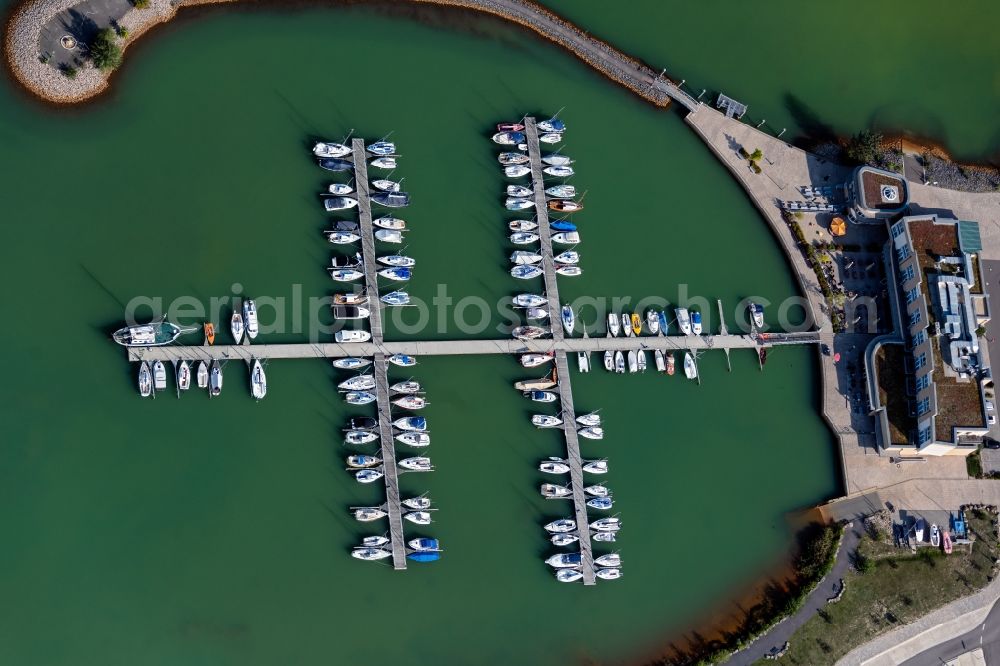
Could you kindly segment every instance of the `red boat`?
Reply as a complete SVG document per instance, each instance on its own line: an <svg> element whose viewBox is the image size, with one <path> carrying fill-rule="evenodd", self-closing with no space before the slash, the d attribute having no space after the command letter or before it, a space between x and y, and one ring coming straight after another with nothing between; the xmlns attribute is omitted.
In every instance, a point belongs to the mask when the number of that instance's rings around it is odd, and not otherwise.
<svg viewBox="0 0 1000 666"><path fill-rule="evenodd" d="M952 543L949 532L946 529L943 533L943 549L946 554L952 554Z"/></svg>
<svg viewBox="0 0 1000 666"><path fill-rule="evenodd" d="M667 369L666 371L668 375L673 375L675 371L675 366L674 355L672 352L668 352L667 357Z"/></svg>
<svg viewBox="0 0 1000 666"><path fill-rule="evenodd" d="M526 128L523 124L515 123L498 123L497 128L498 132L518 132L522 131Z"/></svg>

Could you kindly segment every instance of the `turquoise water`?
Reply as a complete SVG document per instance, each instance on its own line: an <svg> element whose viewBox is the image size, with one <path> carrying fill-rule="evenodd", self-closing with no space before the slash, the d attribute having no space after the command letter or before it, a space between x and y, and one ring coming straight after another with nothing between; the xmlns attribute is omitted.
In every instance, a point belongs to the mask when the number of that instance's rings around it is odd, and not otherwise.
<svg viewBox="0 0 1000 666"><path fill-rule="evenodd" d="M609 480L625 525L620 542L626 577L594 588L557 584L540 560L550 552L540 526L567 510L538 497L538 460L564 451L558 436L529 426L530 407L510 386L526 374L512 358L424 358L411 374L427 386L435 474L403 476L406 494L428 491L440 509L431 528L407 536L438 536L446 550L443 561L403 572L351 560L346 551L367 531L348 517L346 508L380 501L379 489L360 486L344 473L338 430L351 413L334 391L341 376L320 360L271 362L268 398L255 405L243 366L229 364L224 394L214 401L199 393L141 401L122 351L106 338L135 296L209 304L211 297L303 298L303 313L261 311L267 341L308 340L309 300L333 290L323 268L331 256L315 194L330 180L311 163L305 147L310 135L381 137L391 131L404 157L398 172L413 195L407 253L418 259L411 293L430 299L442 284L455 299L476 295L493 304L519 288L506 273L509 247L489 129L498 120L563 108L587 208L580 216L584 276L560 281L566 298L699 295L733 308L751 294L777 303L797 292L768 230L729 176L676 115L648 108L558 51L491 22L472 21L470 32L354 9L289 11L215 11L169 28L131 52L107 99L73 111L51 111L0 87L0 137L6 212L0 225L0 274L6 283L2 398L5 447L0 448L2 626L0 662L16 664L109 664L520 663L615 662L654 650L776 562L790 546L784 514L839 492L831 438L816 413L814 358L806 349L773 353L763 374L751 353L734 353L731 375L720 352L703 356L703 386L660 375L612 376L600 369L572 380L579 411L602 408L608 437L585 445L584 455L610 458ZM465 338L448 310L411 334L391 326L390 337ZM493 337L504 316L496 311L476 337ZM391 86L378 74L394 67L401 75Z"/></svg>

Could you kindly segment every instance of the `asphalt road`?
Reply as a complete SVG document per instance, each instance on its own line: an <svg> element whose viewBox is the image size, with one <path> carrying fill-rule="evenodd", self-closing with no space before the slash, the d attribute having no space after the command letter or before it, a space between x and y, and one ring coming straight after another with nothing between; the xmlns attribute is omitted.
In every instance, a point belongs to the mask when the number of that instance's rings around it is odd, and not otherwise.
<svg viewBox="0 0 1000 666"><path fill-rule="evenodd" d="M939 666L948 662L967 652L979 648L983 650L987 666L1000 665L1000 599L993 606L984 622L961 636L947 640L903 662L903 666Z"/></svg>

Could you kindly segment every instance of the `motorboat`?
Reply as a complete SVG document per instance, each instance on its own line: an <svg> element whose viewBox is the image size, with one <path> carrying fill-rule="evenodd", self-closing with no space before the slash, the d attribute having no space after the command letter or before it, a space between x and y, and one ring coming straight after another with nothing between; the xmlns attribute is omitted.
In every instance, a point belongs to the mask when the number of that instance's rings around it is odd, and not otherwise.
<svg viewBox="0 0 1000 666"><path fill-rule="evenodd" d="M210 322L205 322L203 325L204 335L205 341L209 346L214 345L215 337L215 328L214 323Z"/></svg>
<svg viewBox="0 0 1000 666"><path fill-rule="evenodd" d="M673 352L668 352L666 356L666 364L667 368L666 371L668 375L672 376L675 372L675 358Z"/></svg>
<svg viewBox="0 0 1000 666"><path fill-rule="evenodd" d="M582 555L579 553L565 553L554 555L545 560L545 563L555 568L574 568L579 567L582 563Z"/></svg>
<svg viewBox="0 0 1000 666"><path fill-rule="evenodd" d="M582 274L582 270L580 267L571 265L557 265L555 269L555 274L562 276L578 276Z"/></svg>
<svg viewBox="0 0 1000 666"><path fill-rule="evenodd" d="M547 303L547 299L542 296L534 294L523 293L517 295L512 299L515 306L524 308L537 307L541 307Z"/></svg>
<svg viewBox="0 0 1000 666"><path fill-rule="evenodd" d="M368 391L350 391L345 394L345 400L348 404L357 405L363 405L375 402L376 398L375 394Z"/></svg>
<svg viewBox="0 0 1000 666"><path fill-rule="evenodd" d="M628 361L628 367L629 373L634 373L638 371L638 360L637 355L635 350L629 350L627 355Z"/></svg>
<svg viewBox="0 0 1000 666"><path fill-rule="evenodd" d="M347 357L332 361L333 366L339 369L346 369L348 370L359 369L371 364L371 361L367 359L354 357Z"/></svg>
<svg viewBox="0 0 1000 666"><path fill-rule="evenodd" d="M407 555L407 559L417 562L432 562L440 559L440 553L435 551L422 552L412 552Z"/></svg>
<svg viewBox="0 0 1000 666"><path fill-rule="evenodd" d="M346 458L346 463L350 468L359 469L371 468L382 464L382 459L376 456L361 454L357 455L351 455Z"/></svg>
<svg viewBox="0 0 1000 666"><path fill-rule="evenodd" d="M701 335L703 330L701 313L698 311L692 311L690 314L692 331L694 335Z"/></svg>
<svg viewBox="0 0 1000 666"><path fill-rule="evenodd" d="M626 337L632 337L633 333L631 325L631 321L630 317L628 313L622 313L620 318L621 322L621 326L624 332Z"/></svg>
<svg viewBox="0 0 1000 666"><path fill-rule="evenodd" d="M609 497L593 497L595 498L588 499L586 503L588 507L600 510L608 510L612 508L613 500Z"/></svg>
<svg viewBox="0 0 1000 666"><path fill-rule="evenodd" d="M553 545L562 547L571 545L579 541L579 536L575 534L571 534L560 533L550 535L550 541Z"/></svg>
<svg viewBox="0 0 1000 666"><path fill-rule="evenodd" d="M625 359L623 354L620 350L615 352L614 360L615 366L615 372L622 375L625 371Z"/></svg>
<svg viewBox="0 0 1000 666"><path fill-rule="evenodd" d="M572 494L572 490L567 486L560 486L560 485L544 483L540 487L540 492L543 497L547 499L560 499L570 497Z"/></svg>
<svg viewBox="0 0 1000 666"><path fill-rule="evenodd" d="M371 335L368 331L362 330L340 330L335 333L334 338L337 343L357 343L366 342L371 339Z"/></svg>
<svg viewBox="0 0 1000 666"><path fill-rule="evenodd" d="M512 197L508 197L505 201L505 207L509 210L516 211L523 210L534 207L535 203L531 199Z"/></svg>
<svg viewBox="0 0 1000 666"><path fill-rule="evenodd" d="M569 232L559 232L552 235L551 239L553 243L571 245L580 243L580 237L579 232L571 231Z"/></svg>
<svg viewBox="0 0 1000 666"><path fill-rule="evenodd" d="M693 356L690 351L686 351L684 355L684 368L685 374L688 379L696 379L698 375L696 363Z"/></svg>
<svg viewBox="0 0 1000 666"><path fill-rule="evenodd" d="M166 370L164 364L159 360L155 360L152 366L153 387L157 391L165 390L167 385L166 374Z"/></svg>
<svg viewBox="0 0 1000 666"><path fill-rule="evenodd" d="M583 578L583 573L576 569L567 568L557 570L555 574L557 581L569 583L576 582Z"/></svg>
<svg viewBox="0 0 1000 666"><path fill-rule="evenodd" d="M619 518L615 517L604 517L596 520L590 524L591 529L600 532L609 532L621 530L621 522Z"/></svg>
<svg viewBox="0 0 1000 666"><path fill-rule="evenodd" d="M646 323L648 329L652 335L657 335L660 329L658 313L653 309L648 309L646 315Z"/></svg>
<svg viewBox="0 0 1000 666"><path fill-rule="evenodd" d="M915 540L918 542L924 542L924 534L926 527L926 523L922 517L916 521L914 528L915 534Z"/></svg>
<svg viewBox="0 0 1000 666"><path fill-rule="evenodd" d="M360 240L360 235L352 232L340 231L331 231L326 233L327 240L331 243L341 245L354 243Z"/></svg>
<svg viewBox="0 0 1000 666"><path fill-rule="evenodd" d="M178 390L185 391L189 389L191 384L191 371L189 362L186 360L182 360L177 367L176 372L176 380Z"/></svg>
<svg viewBox="0 0 1000 666"><path fill-rule="evenodd" d="M393 156L381 156L371 160L370 164L375 167L382 169L395 169L397 166L397 158Z"/></svg>
<svg viewBox="0 0 1000 666"><path fill-rule="evenodd" d="M575 520L563 518L555 520L545 525L544 528L548 533L567 533L576 530L577 524ZM565 469L568 473L568 464Z"/></svg>
<svg viewBox="0 0 1000 666"><path fill-rule="evenodd" d="M506 166L527 164L530 160L529 156L525 154L517 152L502 152L497 157L500 164Z"/></svg>
<svg viewBox="0 0 1000 666"><path fill-rule="evenodd" d="M514 389L521 391L546 390L557 386L556 371L554 367L553 370L545 377L526 380L521 380L514 382Z"/></svg>
<svg viewBox="0 0 1000 666"><path fill-rule="evenodd" d="M562 139L562 134L555 132L540 134L538 137L539 142L547 144L554 144L560 142Z"/></svg>
<svg viewBox="0 0 1000 666"><path fill-rule="evenodd" d="M343 172L353 170L354 166L353 161L337 158L317 158L317 163L322 169L333 172Z"/></svg>
<svg viewBox="0 0 1000 666"><path fill-rule="evenodd" d="M378 273L379 276L395 281L408 281L412 276L412 269L405 267L392 266L381 270Z"/></svg>
<svg viewBox="0 0 1000 666"><path fill-rule="evenodd" d="M517 164L504 167L504 173L507 178L519 178L529 174L531 171L528 166L521 164Z"/></svg>
<svg viewBox="0 0 1000 666"><path fill-rule="evenodd" d="M529 398L533 401L543 403L548 403L555 402L558 397L556 393L549 391L526 391L523 395Z"/></svg>
<svg viewBox="0 0 1000 666"><path fill-rule="evenodd" d="M394 208L407 207L410 203L410 197L408 193L402 192L384 192L380 191L371 193L370 197L372 201L386 207Z"/></svg>
<svg viewBox="0 0 1000 666"><path fill-rule="evenodd" d="M395 440L412 447L427 447L430 443L430 438L429 434L421 432L402 432L395 436Z"/></svg>
<svg viewBox="0 0 1000 666"><path fill-rule="evenodd" d="M350 209L356 207L359 203L356 198L347 196L331 196L323 199L324 209L329 212Z"/></svg>
<svg viewBox="0 0 1000 666"><path fill-rule="evenodd" d="M533 191L531 188L521 185L507 185L505 191L509 197L520 198L524 198L532 196Z"/></svg>
<svg viewBox="0 0 1000 666"><path fill-rule="evenodd" d="M333 299L333 305L350 305L354 306L367 304L368 300L368 295L364 292L347 292L343 293L335 293Z"/></svg>
<svg viewBox="0 0 1000 666"><path fill-rule="evenodd" d="M351 445L363 445L377 440L379 436L375 432L367 430L348 430L345 434L345 443Z"/></svg>
<svg viewBox="0 0 1000 666"><path fill-rule="evenodd" d="M602 420L599 414L595 412L582 415L576 417L576 422L582 426L589 427L597 426L601 425Z"/></svg>
<svg viewBox="0 0 1000 666"><path fill-rule="evenodd" d="M678 327L682 334L687 335L692 335L690 316L688 310L682 307L675 308L675 315Z"/></svg>
<svg viewBox="0 0 1000 666"><path fill-rule="evenodd" d="M371 536L363 537L362 542L362 547L366 547L377 548L390 544L392 540L388 537L379 535L381 536Z"/></svg>
<svg viewBox="0 0 1000 666"><path fill-rule="evenodd" d="M356 233L360 231L360 224L358 221L342 219L342 220L331 220L332 228L330 231L341 231L354 232Z"/></svg>
<svg viewBox="0 0 1000 666"><path fill-rule="evenodd" d="M548 415L540 415L536 414L531 417L532 424L539 428L546 427L557 427L562 425L562 421L559 417Z"/></svg>
<svg viewBox="0 0 1000 666"><path fill-rule="evenodd" d="M371 182L371 185L376 189L385 192L399 192L401 188L401 183L387 179L376 179Z"/></svg>
<svg viewBox="0 0 1000 666"><path fill-rule="evenodd" d="M548 202L548 208L554 211L568 213L576 212L583 209L583 205L576 201L564 199L556 199Z"/></svg>
<svg viewBox="0 0 1000 666"><path fill-rule="evenodd" d="M138 389L141 397L149 397L152 393L152 374L148 362L142 361L140 365L138 376Z"/></svg>
<svg viewBox="0 0 1000 666"><path fill-rule="evenodd" d="M401 500L401 504L405 507L411 510L418 511L426 510L431 507L432 503L430 498L423 495L416 497Z"/></svg>
<svg viewBox="0 0 1000 666"><path fill-rule="evenodd" d="M523 132L515 131L511 131L507 132L499 132L493 135L492 138L493 142L499 145L517 145L525 142L526 138L525 134Z"/></svg>
<svg viewBox="0 0 1000 666"><path fill-rule="evenodd" d="M383 295L380 297L380 301L386 305L395 306L404 306L410 304L410 297L408 292L396 290Z"/></svg>
<svg viewBox="0 0 1000 666"><path fill-rule="evenodd" d="M511 262L516 265L531 265L536 264L542 261L542 255L534 252L521 250L514 251L510 257Z"/></svg>
<svg viewBox="0 0 1000 666"><path fill-rule="evenodd" d="M406 354L398 353L387 357L388 362L399 367L410 367L417 364L416 358Z"/></svg>
<svg viewBox="0 0 1000 666"><path fill-rule="evenodd" d="M367 146L367 151L375 155L384 156L395 154L395 145L393 142L383 141L377 141Z"/></svg>
<svg viewBox="0 0 1000 666"><path fill-rule="evenodd" d="M557 220L550 223L550 229L554 231L576 231L577 229L576 225L568 220Z"/></svg>
<svg viewBox="0 0 1000 666"><path fill-rule="evenodd" d="M585 463L582 467L583 471L594 474L604 474L608 472L608 464L606 460L593 460ZM590 429L597 428L597 426L594 426Z"/></svg>
<svg viewBox="0 0 1000 666"><path fill-rule="evenodd" d="M267 389L266 375L262 365L258 359L254 359L251 370L251 394L254 399L259 400L263 399L266 395Z"/></svg>
<svg viewBox="0 0 1000 666"><path fill-rule="evenodd" d="M418 416L412 416L396 419L392 424L397 428L404 431L423 432L427 430L427 423L426 418Z"/></svg>
<svg viewBox="0 0 1000 666"><path fill-rule="evenodd" d="M435 551L440 550L439 541L438 539L430 538L415 538L407 542L410 548L416 551Z"/></svg>
<svg viewBox="0 0 1000 666"><path fill-rule="evenodd" d="M589 352L581 351L577 351L577 361L578 371L582 373L586 373L590 371L590 359Z"/></svg>
<svg viewBox="0 0 1000 666"><path fill-rule="evenodd" d="M574 169L569 166L549 166L542 169L544 173L557 177L568 177L574 175Z"/></svg>
<svg viewBox="0 0 1000 666"><path fill-rule="evenodd" d="M551 353L532 353L522 354L519 359L522 366L527 368L539 366L554 360L554 353L550 352Z"/></svg>
<svg viewBox="0 0 1000 666"><path fill-rule="evenodd" d="M403 242L403 235L399 230L381 229L374 230L374 235L377 240L388 243L394 243L398 244Z"/></svg>
<svg viewBox="0 0 1000 666"><path fill-rule="evenodd" d="M514 232L528 232L536 230L538 226L537 222L526 220L513 220L508 223L508 228Z"/></svg>
<svg viewBox="0 0 1000 666"><path fill-rule="evenodd" d="M567 166L573 163L573 161L570 157L557 153L550 154L542 155L541 161L546 164L552 166Z"/></svg>
<svg viewBox="0 0 1000 666"><path fill-rule="evenodd" d="M637 351L637 367L639 372L644 372L647 368L647 359L645 351L641 349Z"/></svg>
<svg viewBox="0 0 1000 666"><path fill-rule="evenodd" d="M331 277L334 281L343 282L351 282L356 281L364 277L364 273L362 271L355 269L335 269L330 271Z"/></svg>
<svg viewBox="0 0 1000 666"><path fill-rule="evenodd" d="M372 483L384 477L384 468L376 468L374 469L367 469L359 470L354 474L356 479L359 483L366 484Z"/></svg>
<svg viewBox="0 0 1000 666"><path fill-rule="evenodd" d="M497 126L497 130L501 132L519 132L524 130L525 126L520 123L498 123Z"/></svg>
<svg viewBox="0 0 1000 666"><path fill-rule="evenodd" d="M353 509L353 517L360 522L371 522L386 517L387 513L383 509L375 507L362 507Z"/></svg>
<svg viewBox="0 0 1000 666"><path fill-rule="evenodd" d="M545 189L545 193L550 196L558 198L571 198L576 196L576 190L575 186L567 184L553 186Z"/></svg>
<svg viewBox="0 0 1000 666"><path fill-rule="evenodd" d="M563 327L567 335L572 335L575 325L575 315L571 306L567 304L561 308L561 319Z"/></svg>
<svg viewBox="0 0 1000 666"><path fill-rule="evenodd" d="M348 184L338 183L333 183L328 186L328 192L331 194L340 196L352 194L354 192L354 188Z"/></svg>
<svg viewBox="0 0 1000 666"><path fill-rule="evenodd" d="M414 471L432 471L433 469L430 458L422 456L415 457L405 458L398 461L398 466L404 469Z"/></svg>
<svg viewBox="0 0 1000 666"><path fill-rule="evenodd" d="M363 306L339 305L332 305L332 311L333 315L336 319L347 320L368 319L371 314L371 310Z"/></svg>
<svg viewBox="0 0 1000 666"><path fill-rule="evenodd" d="M512 336L517 339L526 340L536 339L545 335L549 332L546 329L535 326L517 326L512 331Z"/></svg>
<svg viewBox="0 0 1000 666"><path fill-rule="evenodd" d="M610 313L607 315L608 337L617 337L620 332L620 322L616 313Z"/></svg>
<svg viewBox="0 0 1000 666"><path fill-rule="evenodd" d="M539 471L551 474L567 474L570 470L569 465L563 462L551 461L544 461L539 464Z"/></svg>
<svg viewBox="0 0 1000 666"><path fill-rule="evenodd" d="M658 312L659 330L662 335L668 335L668 326L665 309Z"/></svg>
<svg viewBox="0 0 1000 666"><path fill-rule="evenodd" d="M259 326L256 305L254 300L249 299L242 302L242 314L245 327L245 332L248 338L252 340L257 337L259 330Z"/></svg>
<svg viewBox="0 0 1000 666"><path fill-rule="evenodd" d="M182 333L182 329L174 324L161 320L147 324L124 327L114 332L112 337L115 342L125 347L142 347L161 346L173 343Z"/></svg>
<svg viewBox="0 0 1000 666"><path fill-rule="evenodd" d="M392 556L391 551L382 548L366 547L357 547L352 550L352 557L365 561L372 561L384 559Z"/></svg>
<svg viewBox="0 0 1000 666"><path fill-rule="evenodd" d="M666 365L664 356L661 350L658 349L654 351L654 359L656 367L658 372L666 372Z"/></svg>
<svg viewBox="0 0 1000 666"><path fill-rule="evenodd" d="M606 486L600 485L592 485L584 488L585 495L586 494L593 497L610 497L611 491Z"/></svg>
<svg viewBox="0 0 1000 666"><path fill-rule="evenodd" d="M617 553L610 553L598 557L594 559L595 566L604 568L609 567L615 568L620 567L622 563L620 555Z"/></svg>
<svg viewBox="0 0 1000 666"><path fill-rule="evenodd" d="M558 264L569 265L576 265L580 259L579 253L573 250L567 250L553 257L553 261Z"/></svg>
<svg viewBox="0 0 1000 666"><path fill-rule="evenodd" d="M512 243L522 245L536 243L539 239L539 235L531 232L513 232L509 238Z"/></svg>
<svg viewBox="0 0 1000 666"><path fill-rule="evenodd" d="M526 308L525 313L526 319L533 320L540 320L545 319L549 317L549 313L547 309L543 308Z"/></svg>
<svg viewBox="0 0 1000 666"><path fill-rule="evenodd" d="M753 327L757 329L763 329L764 325L764 310L763 306L755 302L749 302L748 309L750 314Z"/></svg>
<svg viewBox="0 0 1000 666"><path fill-rule="evenodd" d="M415 524L422 525L427 525L431 523L431 514L426 511L415 511L406 513L403 518Z"/></svg>
<svg viewBox="0 0 1000 666"><path fill-rule="evenodd" d="M596 576L604 580L616 580L622 577L620 568L604 568L598 569L595 573Z"/></svg>
<svg viewBox="0 0 1000 666"><path fill-rule="evenodd" d="M606 350L603 355L604 365L605 369L609 372L614 372L614 353L610 350Z"/></svg>
<svg viewBox="0 0 1000 666"><path fill-rule="evenodd" d="M199 361L196 373L196 380L198 388L207 388L208 386L209 378L208 365L203 361Z"/></svg>
<svg viewBox="0 0 1000 666"><path fill-rule="evenodd" d="M582 437L593 440L602 440L604 435L603 429L599 426L581 428L578 432L579 436Z"/></svg>
<svg viewBox="0 0 1000 666"><path fill-rule="evenodd" d="M393 216L383 216L373 220L372 222L374 226L384 229L397 230L404 230L406 225L405 220L397 218Z"/></svg>
<svg viewBox="0 0 1000 666"><path fill-rule="evenodd" d="M374 376L367 374L360 374L343 381L338 384L338 389L349 391L354 390L370 390L376 388L376 381Z"/></svg>
<svg viewBox="0 0 1000 666"><path fill-rule="evenodd" d="M409 268L415 265L415 259L402 255L395 254L378 257L376 261L388 266Z"/></svg>
<svg viewBox="0 0 1000 666"><path fill-rule="evenodd" d="M940 532L938 527L936 524L932 524L930 528L930 542L932 546L936 548L940 546Z"/></svg>
<svg viewBox="0 0 1000 666"><path fill-rule="evenodd" d="M522 264L511 269L510 270L510 274L520 280L531 280L542 275L543 272L541 268L532 264Z"/></svg>
<svg viewBox="0 0 1000 666"><path fill-rule="evenodd" d="M422 409L428 404L423 397L412 395L406 395L393 400L392 403L405 409L414 410Z"/></svg>
<svg viewBox="0 0 1000 666"><path fill-rule="evenodd" d="M223 383L223 375L221 366L217 360L213 360L210 368L209 387L209 392L211 396L217 396L221 394Z"/></svg>
<svg viewBox="0 0 1000 666"><path fill-rule="evenodd" d="M354 417L349 420L349 427L344 430L375 430L378 426L378 420L372 417Z"/></svg>
<svg viewBox="0 0 1000 666"><path fill-rule="evenodd" d="M418 381L408 380L407 381L399 382L390 386L390 390L393 392L403 394L415 394L421 391L421 386Z"/></svg>
<svg viewBox="0 0 1000 666"><path fill-rule="evenodd" d="M341 143L329 142L316 142L311 150L316 157L327 158L338 158L349 154L353 151L350 146Z"/></svg>
<svg viewBox="0 0 1000 666"><path fill-rule="evenodd" d="M357 268L363 265L363 258L360 252L355 252L355 255L339 255L332 258L330 268L334 269L353 268Z"/></svg>
<svg viewBox="0 0 1000 666"><path fill-rule="evenodd" d="M548 120L540 121L536 124L539 131L546 132L551 132L560 133L565 131L566 127L564 122L554 117Z"/></svg>
<svg viewBox="0 0 1000 666"><path fill-rule="evenodd" d="M640 317L637 313L632 313L630 316L630 320L632 331L635 336L640 336L642 331L642 321Z"/></svg>

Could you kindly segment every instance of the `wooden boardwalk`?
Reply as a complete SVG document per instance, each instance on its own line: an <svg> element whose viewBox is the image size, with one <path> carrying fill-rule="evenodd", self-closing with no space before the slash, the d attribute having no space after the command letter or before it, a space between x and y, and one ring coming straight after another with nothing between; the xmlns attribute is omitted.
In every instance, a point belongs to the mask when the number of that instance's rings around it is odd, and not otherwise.
<svg viewBox="0 0 1000 666"><path fill-rule="evenodd" d="M389 381L387 375L387 362L384 355L377 353L374 357L374 376L376 381L377 415L381 440L381 455L383 462L386 497L386 509L388 517L394 568L398 570L406 569L407 565L405 540L398 482L398 472L393 440L391 406L389 395Z"/></svg>
<svg viewBox="0 0 1000 666"><path fill-rule="evenodd" d="M369 296L369 306L371 313L369 321L373 342L377 344L383 340L383 334L378 286L378 281L374 233L372 218L367 165L367 155L364 139L354 138L352 144L355 180L357 196L359 203L358 207L361 241L367 292Z"/></svg>
<svg viewBox="0 0 1000 666"><path fill-rule="evenodd" d="M544 273L545 293L553 338L557 343L564 338L560 314L561 304L559 297L551 240L551 233L545 191L544 178L536 122L533 117L525 117L524 122L532 177L533 197L540 241L540 251Z"/></svg>

